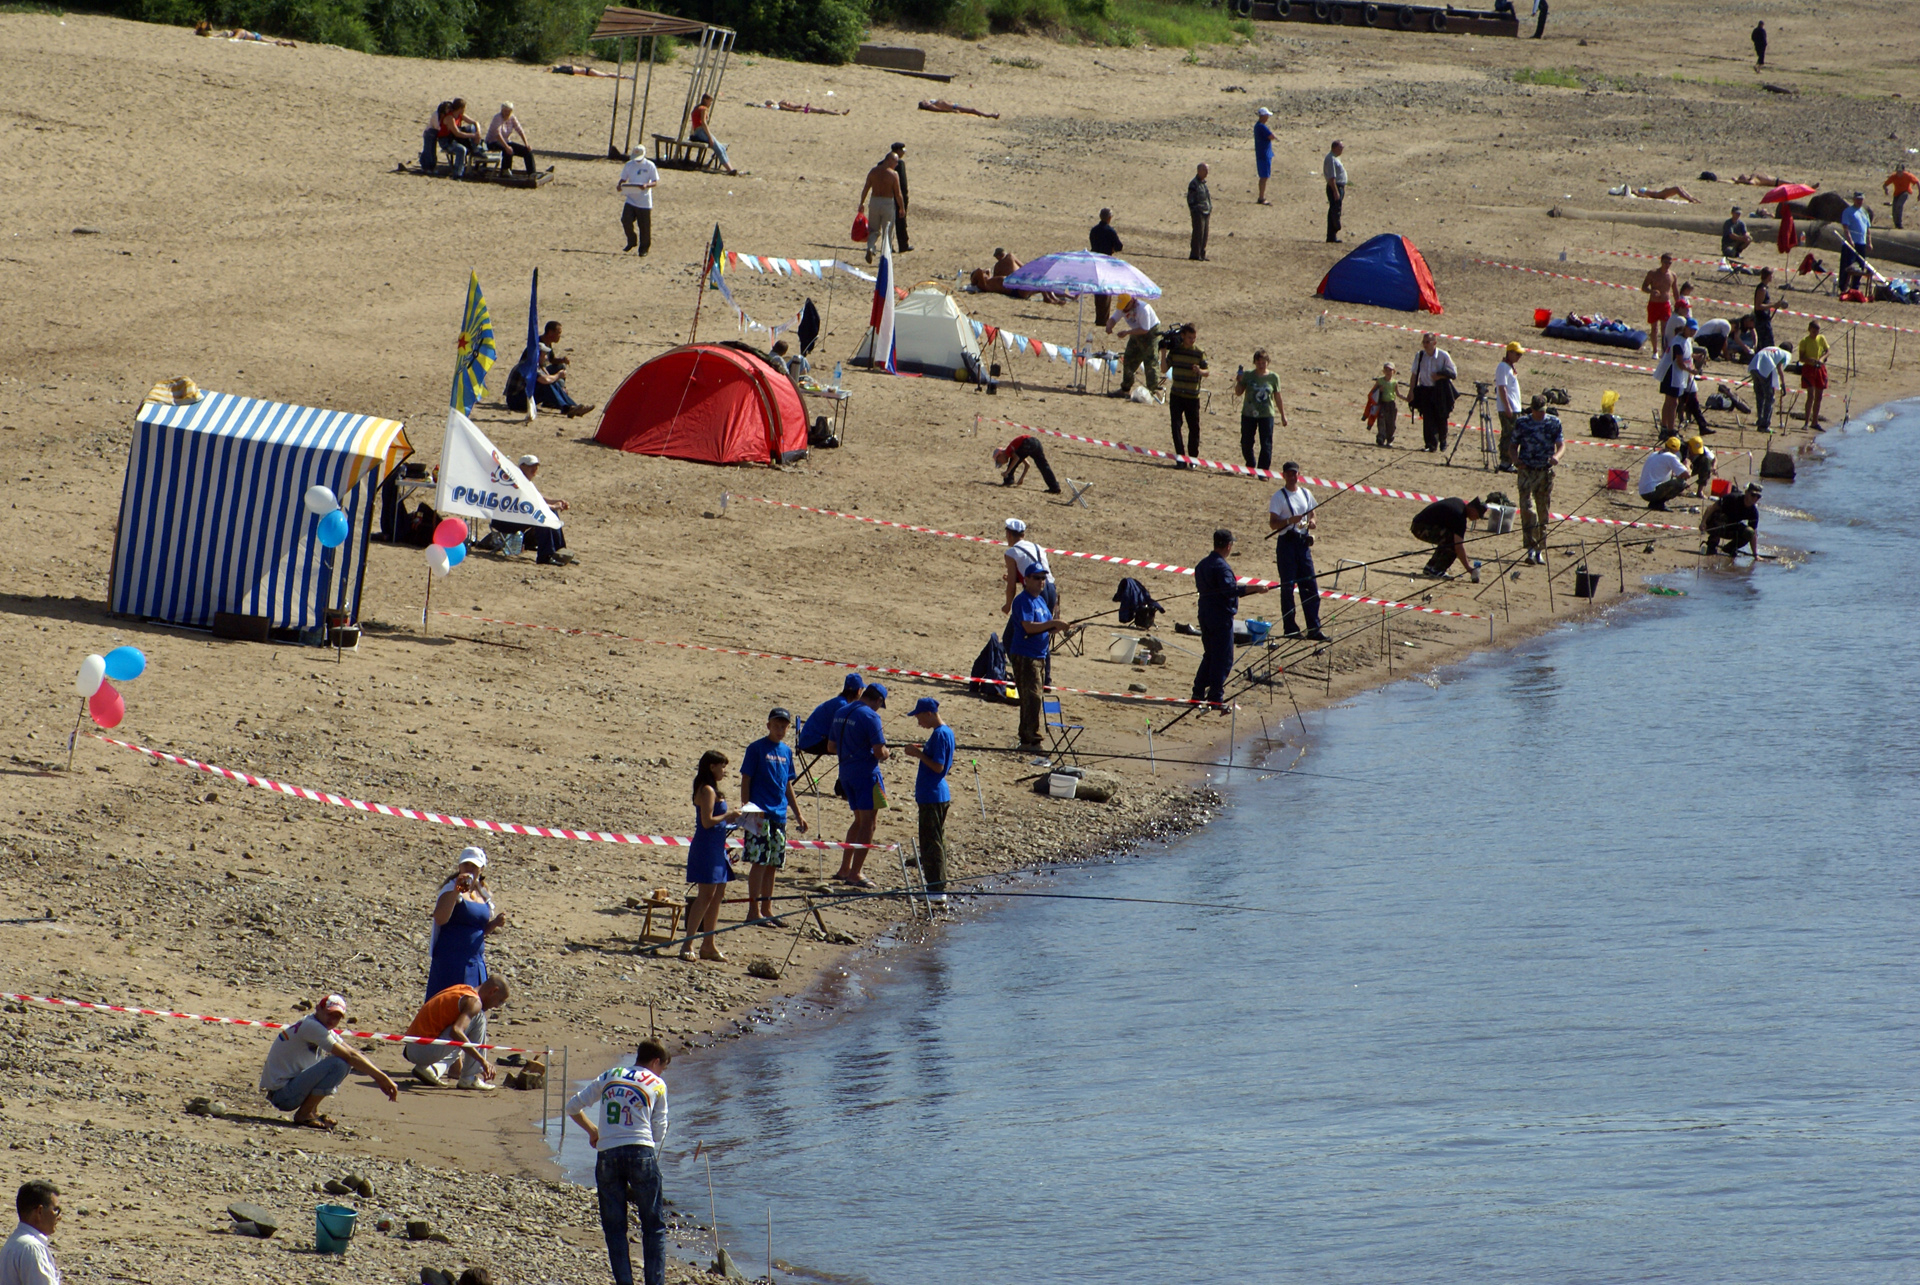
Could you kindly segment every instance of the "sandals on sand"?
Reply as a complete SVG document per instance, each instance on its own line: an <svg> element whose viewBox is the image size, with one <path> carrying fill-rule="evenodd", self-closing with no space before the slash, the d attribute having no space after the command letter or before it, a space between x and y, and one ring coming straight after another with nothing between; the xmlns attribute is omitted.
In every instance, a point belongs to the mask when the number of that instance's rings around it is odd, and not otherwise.
<svg viewBox="0 0 1920 1285"><path fill-rule="evenodd" d="M325 1131L333 1131L337 1126L337 1122L332 1117L324 1115L317 1115L307 1119L294 1121L294 1125Z"/></svg>
<svg viewBox="0 0 1920 1285"><path fill-rule="evenodd" d="M712 962L719 962L723 963L728 962L728 957L717 949L715 949L710 952L702 952L698 958L703 961Z"/></svg>

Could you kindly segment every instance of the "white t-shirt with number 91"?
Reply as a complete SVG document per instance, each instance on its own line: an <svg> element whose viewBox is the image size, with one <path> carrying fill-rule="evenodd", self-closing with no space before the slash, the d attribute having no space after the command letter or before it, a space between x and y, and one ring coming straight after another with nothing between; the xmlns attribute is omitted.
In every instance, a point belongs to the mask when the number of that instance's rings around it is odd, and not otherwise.
<svg viewBox="0 0 1920 1285"><path fill-rule="evenodd" d="M565 1106L568 1113L582 1112L599 1129L598 1151L634 1144L658 1149L664 1145L668 1126L668 1090L663 1078L643 1068L623 1064L609 1069L583 1087Z"/></svg>

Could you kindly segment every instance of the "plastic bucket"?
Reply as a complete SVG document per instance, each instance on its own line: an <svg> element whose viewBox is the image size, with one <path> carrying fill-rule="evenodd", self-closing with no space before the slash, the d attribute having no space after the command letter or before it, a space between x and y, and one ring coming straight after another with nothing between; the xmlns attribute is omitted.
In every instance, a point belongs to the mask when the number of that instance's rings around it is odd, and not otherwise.
<svg viewBox="0 0 1920 1285"><path fill-rule="evenodd" d="M316 1207L315 1247L317 1252L325 1253L344 1254L353 1234L357 1218L357 1211L349 1207L330 1204L323 1204Z"/></svg>
<svg viewBox="0 0 1920 1285"><path fill-rule="evenodd" d="M1246 622L1248 636L1252 642L1257 643L1265 640L1271 629L1271 622L1249 618Z"/></svg>
<svg viewBox="0 0 1920 1285"><path fill-rule="evenodd" d="M1724 497L1730 493L1732 486L1731 480L1723 478L1714 478L1710 483L1710 493L1716 497Z"/></svg>
<svg viewBox="0 0 1920 1285"><path fill-rule="evenodd" d="M1626 490L1628 483L1628 473L1626 469L1608 469L1606 480L1606 489L1622 491Z"/></svg>
<svg viewBox="0 0 1920 1285"><path fill-rule="evenodd" d="M1552 310L1547 308L1536 308L1533 313L1533 324L1539 328L1544 328L1552 321Z"/></svg>

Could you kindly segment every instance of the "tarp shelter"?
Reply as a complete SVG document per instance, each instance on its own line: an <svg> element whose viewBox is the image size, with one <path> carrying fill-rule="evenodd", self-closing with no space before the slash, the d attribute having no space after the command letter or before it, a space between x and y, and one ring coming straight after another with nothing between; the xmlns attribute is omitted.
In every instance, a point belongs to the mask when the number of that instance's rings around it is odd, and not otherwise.
<svg viewBox="0 0 1920 1285"><path fill-rule="evenodd" d="M630 374L604 406L596 441L624 451L713 464L781 463L800 457L808 447L805 407L792 381L762 358L740 347L695 343L674 348L646 362Z"/></svg>
<svg viewBox="0 0 1920 1285"><path fill-rule="evenodd" d="M612 118L607 152L611 159L626 159L633 145L635 100L640 110L640 132L643 138L657 39L662 36L696 36L695 64L676 140L685 140L691 112L702 94L713 93L717 104L720 82L736 33L692 19L622 6L606 7L589 40L593 42L613 41L617 57ZM636 83L628 95L628 117L625 144L616 148L614 140L618 130L621 84L628 79ZM625 50L622 40L634 40L634 59L631 74L626 71ZM647 68L643 87L639 70L641 40L647 41ZM655 154L655 160L672 159Z"/></svg>
<svg viewBox="0 0 1920 1285"><path fill-rule="evenodd" d="M969 322L950 295L936 286L917 288L895 307L895 356L898 371L947 379L979 381L983 373L979 347ZM870 365L873 336L871 329L852 360L855 365Z"/></svg>
<svg viewBox="0 0 1920 1285"><path fill-rule="evenodd" d="M165 383L155 388L139 411L123 489L110 590L111 611L193 627L210 627L219 612L265 617L274 630L308 630L322 625L330 604L356 622L378 486L413 452L400 421L193 390L177 404ZM348 540L334 550L323 549L315 536L319 519L304 507L305 491L316 484L332 488L350 524Z"/></svg>
<svg viewBox="0 0 1920 1285"><path fill-rule="evenodd" d="M1399 234L1383 234L1366 241L1340 260L1326 275L1315 293L1330 301L1356 303L1408 311L1424 310L1437 315L1443 312L1433 278L1415 244Z"/></svg>

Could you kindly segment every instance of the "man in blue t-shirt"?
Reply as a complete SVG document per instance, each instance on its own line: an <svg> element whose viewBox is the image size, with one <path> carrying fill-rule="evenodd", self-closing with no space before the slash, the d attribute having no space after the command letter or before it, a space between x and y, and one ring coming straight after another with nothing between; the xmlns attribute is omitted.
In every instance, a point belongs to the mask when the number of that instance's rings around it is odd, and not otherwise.
<svg viewBox="0 0 1920 1285"><path fill-rule="evenodd" d="M1041 564L1033 563L1025 568L1022 592L1014 597L1009 609L1011 639L1007 644L1010 666L1020 699L1019 742L1022 749L1036 749L1042 746L1041 721L1043 677L1052 632L1062 631L1068 626L1054 619L1045 598L1047 571Z"/></svg>
<svg viewBox="0 0 1920 1285"><path fill-rule="evenodd" d="M788 710L776 706L769 714L766 736L749 746L741 757L741 799L759 810L759 821L748 819L744 839L744 855L750 864L747 920L785 929L786 924L773 913L771 897L777 871L785 864L787 811L791 806L798 831L804 835L809 828L794 791L795 764L785 739L792 720Z"/></svg>
<svg viewBox="0 0 1920 1285"><path fill-rule="evenodd" d="M1267 205L1267 187L1271 174L1273 158L1274 133L1270 127L1271 110L1263 106L1258 109L1256 124L1253 131L1258 182L1257 204Z"/></svg>
<svg viewBox="0 0 1920 1285"><path fill-rule="evenodd" d="M1858 289L1861 278L1869 267L1863 255L1872 248L1870 230L1870 216L1864 206L1865 193L1857 191L1852 194L1851 205L1841 214L1842 236L1842 253L1838 276L1839 287L1841 291Z"/></svg>
<svg viewBox="0 0 1920 1285"><path fill-rule="evenodd" d="M904 753L919 763L913 790L919 816L919 862L925 884L934 901L943 904L945 900L946 871L944 831L951 798L948 778L955 758L955 739L953 731L940 717L938 700L928 697L919 698L912 712L920 727L930 732L924 746L904 746Z"/></svg>
<svg viewBox="0 0 1920 1285"><path fill-rule="evenodd" d="M828 753L834 725L849 703L858 699L863 688L863 681L858 674L850 673L845 678L841 693L815 707L801 725L796 747L800 753L814 755Z"/></svg>
<svg viewBox="0 0 1920 1285"><path fill-rule="evenodd" d="M879 710L884 708L888 692L882 683L867 684L859 700L850 704L839 720L832 744L838 756L840 780L853 815L839 871L831 878L862 887L873 887L873 882L860 873L873 838L878 809L886 805L879 764L889 756Z"/></svg>

